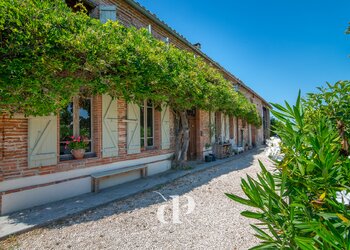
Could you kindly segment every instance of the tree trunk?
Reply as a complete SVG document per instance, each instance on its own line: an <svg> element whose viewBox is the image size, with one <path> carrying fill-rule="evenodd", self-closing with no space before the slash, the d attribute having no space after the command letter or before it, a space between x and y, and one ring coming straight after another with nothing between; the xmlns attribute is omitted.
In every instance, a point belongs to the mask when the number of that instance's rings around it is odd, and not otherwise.
<svg viewBox="0 0 350 250"><path fill-rule="evenodd" d="M349 144L347 136L346 138L345 129L345 125L343 121L339 121L338 119L337 124L337 126L341 140L341 147L342 145L341 153L346 156L350 155L349 154Z"/></svg>
<svg viewBox="0 0 350 250"><path fill-rule="evenodd" d="M175 169L181 169L186 168L186 159L189 143L189 126L188 119L186 111L175 111L175 155L174 160L172 166Z"/></svg>

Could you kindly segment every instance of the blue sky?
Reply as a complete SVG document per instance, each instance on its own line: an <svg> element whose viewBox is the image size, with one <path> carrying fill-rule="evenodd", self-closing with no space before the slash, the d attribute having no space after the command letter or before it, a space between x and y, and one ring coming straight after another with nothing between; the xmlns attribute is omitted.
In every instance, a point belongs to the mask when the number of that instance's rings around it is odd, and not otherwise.
<svg viewBox="0 0 350 250"><path fill-rule="evenodd" d="M350 80L350 35L345 35L345 31L350 21L350 0L344 0L302 0L287 1L275 0L230 0L215 1L203 0L139 0L140 3L193 43L200 42L204 52L252 88L268 101L281 103L285 100L293 103L300 88L303 94L315 91L317 86L325 85L327 81L332 83L339 80Z"/></svg>

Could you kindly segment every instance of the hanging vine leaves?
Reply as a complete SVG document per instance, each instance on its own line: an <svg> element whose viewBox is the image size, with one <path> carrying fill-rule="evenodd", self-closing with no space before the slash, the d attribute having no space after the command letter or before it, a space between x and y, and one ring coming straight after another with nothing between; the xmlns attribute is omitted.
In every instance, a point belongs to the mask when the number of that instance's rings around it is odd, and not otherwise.
<svg viewBox="0 0 350 250"><path fill-rule="evenodd" d="M177 126L178 162L184 162L188 144L187 110L196 109L211 111L219 111L229 115L239 117L257 126L261 126L261 118L254 104L250 103L244 96L233 89L232 83L225 79L221 73L202 59L187 51L179 49L156 39L144 29L127 28L119 23L110 21L104 24L87 16L83 8L75 13L61 0L13 0L9 1L0 1L0 73L0 113L23 113L27 115L44 115L57 112L68 104L74 95L84 95L106 94L140 104L146 99L152 100L158 108L163 104L168 105L174 113Z"/></svg>
<svg viewBox="0 0 350 250"><path fill-rule="evenodd" d="M147 97L157 103L168 103L173 109L182 110L197 108L208 110L219 110L228 114L239 116L257 125L260 123L255 107L242 95L234 91L231 84L215 69L191 53L169 46L154 38L144 29L127 28L116 22L101 23L97 20L89 18L83 11L74 13L60 0L49 1L29 0L14 0L10 1L1 1L0 25L1 37L0 89L1 93L0 112L23 112L28 115L41 115L57 111L68 103L73 95L77 95L82 88L93 94L109 93L114 96L140 102Z"/></svg>

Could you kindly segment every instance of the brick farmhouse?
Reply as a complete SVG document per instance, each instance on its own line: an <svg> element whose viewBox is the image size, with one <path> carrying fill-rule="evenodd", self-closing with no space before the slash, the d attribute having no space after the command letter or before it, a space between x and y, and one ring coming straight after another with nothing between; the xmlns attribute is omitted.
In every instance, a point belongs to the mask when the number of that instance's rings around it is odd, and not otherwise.
<svg viewBox="0 0 350 250"><path fill-rule="evenodd" d="M4 114L0 116L0 211L2 215L23 209L92 192L92 175L107 171L111 171L139 165L141 164L147 168L147 175L150 176L171 169L171 160L174 150L174 122L172 113L169 108L158 111L147 100L142 107L119 100L114 100L108 96L104 95L87 98L75 97L69 106L56 115L41 117L25 117L19 113L11 116ZM91 16L105 22L109 19L118 21L128 27L146 28L157 38L202 57L221 72L225 78L232 82L232 86L245 95L256 107L263 119L263 126L257 128L236 117L228 117L218 112L214 113L200 110L188 111L190 130L190 142L187 160L203 160L208 153L214 151L214 143L230 141L236 147L247 149L263 144L269 135L269 104L249 87L202 52L198 44L194 45L133 0L87 0L83 2ZM85 134L91 139L83 160L76 160L64 146L65 137L71 135ZM142 172L137 169L106 178L100 182L100 189L105 188L142 177ZM77 1L66 0L67 4L73 8Z"/></svg>

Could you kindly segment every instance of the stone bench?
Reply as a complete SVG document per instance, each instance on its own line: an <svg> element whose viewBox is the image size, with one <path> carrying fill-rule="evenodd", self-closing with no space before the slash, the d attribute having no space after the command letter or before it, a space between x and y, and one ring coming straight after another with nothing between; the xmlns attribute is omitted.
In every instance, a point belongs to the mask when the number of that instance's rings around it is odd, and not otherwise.
<svg viewBox="0 0 350 250"><path fill-rule="evenodd" d="M138 165L122 168L100 172L92 174L91 173L92 181L92 192L96 192L95 193L99 192L99 189L100 181L106 179L110 178L117 175L133 171L138 170L142 171L141 172L141 177L143 178L147 176L147 166L143 164L144 165Z"/></svg>

